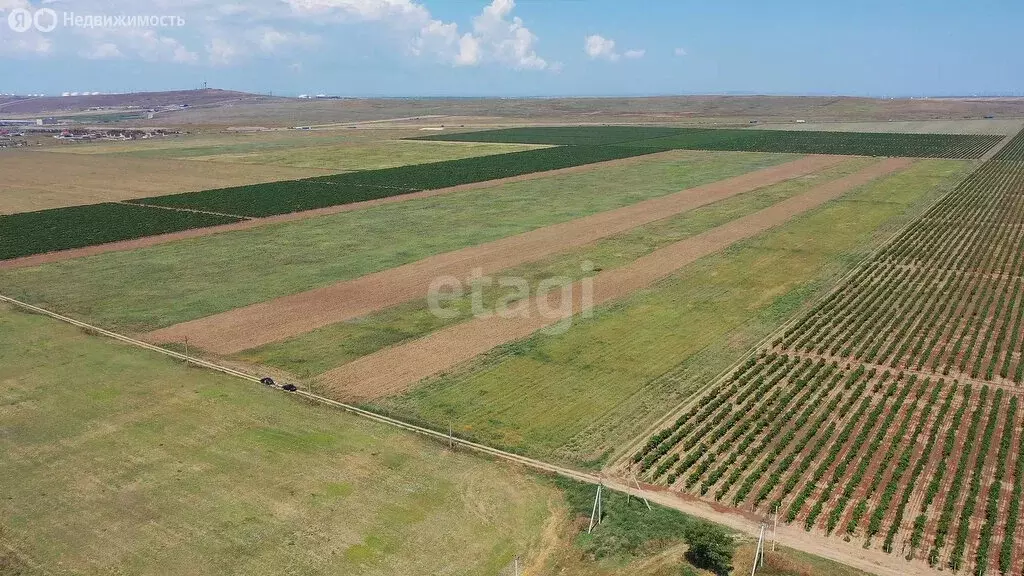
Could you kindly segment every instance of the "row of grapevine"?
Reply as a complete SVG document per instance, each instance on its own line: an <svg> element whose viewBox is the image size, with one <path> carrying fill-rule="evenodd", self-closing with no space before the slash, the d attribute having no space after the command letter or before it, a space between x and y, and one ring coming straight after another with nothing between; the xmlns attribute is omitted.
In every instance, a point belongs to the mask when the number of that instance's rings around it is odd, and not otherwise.
<svg viewBox="0 0 1024 576"><path fill-rule="evenodd" d="M781 520L827 536L839 531L848 539L862 537L866 548L878 545L886 554L902 549L908 559L925 559L934 566L979 574L1020 573L1024 549L1019 516L1024 510L1024 431L1019 431L1021 391L1015 386L1024 383L1024 160L1024 133L994 160L989 161L919 217L877 254L849 275L845 282L771 340L758 358L786 358L785 366L772 370L747 363L721 388L737 399L742 392L733 385L751 378L750 393L714 422L683 423L688 432L665 457L680 453L668 482L672 487L748 509L778 508ZM715 392L709 392L707 406L719 402ZM651 441L656 445L673 437L664 434Z"/></svg>

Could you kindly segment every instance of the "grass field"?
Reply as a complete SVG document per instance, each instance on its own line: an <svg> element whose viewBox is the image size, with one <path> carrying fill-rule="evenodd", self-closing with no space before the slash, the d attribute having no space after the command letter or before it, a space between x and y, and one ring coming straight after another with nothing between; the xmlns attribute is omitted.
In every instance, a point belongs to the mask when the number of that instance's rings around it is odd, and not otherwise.
<svg viewBox="0 0 1024 576"><path fill-rule="evenodd" d="M595 465L662 415L666 406L676 406L709 378L723 370L847 270L909 218L917 215L965 173L966 163L927 160L899 174L867 186L775 230L685 268L674 277L617 304L598 310L593 319L577 321L570 331L558 336L540 335L499 349L451 374L436 377L406 395L379 402L379 407L400 416L441 426L452 423L459 432L482 441L539 456Z"/></svg>
<svg viewBox="0 0 1024 576"><path fill-rule="evenodd" d="M629 165L599 167L583 173L534 180L289 223L177 242L129 252L118 252L38 267L0 272L0 290L13 297L94 321L102 326L140 332L174 324L408 263L434 254L476 244L633 203L790 160L790 156L677 152L673 156Z"/></svg>
<svg viewBox="0 0 1024 576"><path fill-rule="evenodd" d="M525 278L535 291L540 282L560 277L567 283L594 274L598 270L607 270L623 266L655 250L767 207L830 180L851 174L871 163L868 159L850 159L837 167L748 193L607 238L589 246L502 271L499 276ZM272 366L303 377L311 377L380 349L416 338L471 317L472 297L468 295L447 305L461 312L458 317L443 319L431 313L424 298L369 316L332 325L298 337L239 354L236 358L247 362ZM488 309L507 292L492 285L483 291L483 302ZM583 262L593 263L592 268L584 269Z"/></svg>
<svg viewBox="0 0 1024 576"><path fill-rule="evenodd" d="M190 162L182 160L134 158L121 155L96 155L47 153L36 150L4 150L0 157L0 170L5 176L0 182L0 215L109 201L119 201L163 194L294 179L327 174L331 171L283 166L248 166Z"/></svg>
<svg viewBox="0 0 1024 576"><path fill-rule="evenodd" d="M164 358L97 338L50 320L0 307L0 420L4 432L0 437L0 526L4 551L27 567L63 567L77 573L279 574L336 572L357 574L495 574L517 554L526 555L536 544L559 493L550 486L496 464L464 454L453 454L430 442L205 371L189 370Z"/></svg>

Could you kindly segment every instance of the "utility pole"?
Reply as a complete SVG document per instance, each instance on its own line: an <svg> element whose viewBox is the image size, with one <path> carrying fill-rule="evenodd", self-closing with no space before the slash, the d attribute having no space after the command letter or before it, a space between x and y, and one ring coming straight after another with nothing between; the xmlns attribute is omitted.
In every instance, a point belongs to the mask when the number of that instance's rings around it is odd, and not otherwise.
<svg viewBox="0 0 1024 576"><path fill-rule="evenodd" d="M592 533L592 531L595 525L600 523L601 507L601 497L603 485L599 485L597 491L592 511L590 523L588 530L588 534Z"/></svg>
<svg viewBox="0 0 1024 576"><path fill-rule="evenodd" d="M642 495L642 489L635 475L634 474L633 479L635 484L638 491L641 491L641 497L645 503L649 511L652 511L652 508L647 498Z"/></svg>
<svg viewBox="0 0 1024 576"><path fill-rule="evenodd" d="M187 335L184 340L185 352L185 360L186 368L188 367L190 363L189 359L188 346L188 340Z"/></svg>
<svg viewBox="0 0 1024 576"><path fill-rule="evenodd" d="M751 576L753 576L759 566L759 559L760 561L760 565L763 566L763 545L766 527L765 523L762 523L758 541L755 551L755 555L751 572Z"/></svg>
<svg viewBox="0 0 1024 576"><path fill-rule="evenodd" d="M452 425L453 424L449 423L449 449L453 451L454 451L453 430Z"/></svg>

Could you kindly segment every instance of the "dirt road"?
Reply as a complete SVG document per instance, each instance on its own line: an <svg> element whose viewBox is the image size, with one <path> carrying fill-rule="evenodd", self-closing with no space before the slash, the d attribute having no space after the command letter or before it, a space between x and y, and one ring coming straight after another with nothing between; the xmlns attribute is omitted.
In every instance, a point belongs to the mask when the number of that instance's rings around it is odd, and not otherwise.
<svg viewBox="0 0 1024 576"><path fill-rule="evenodd" d="M370 314L427 295L430 284L437 278L449 276L464 280L477 268L488 274L570 250L622 232L740 194L824 169L842 162L844 158L831 156L808 156L795 161L631 205L476 246L441 254L413 263L322 288L280 298L151 332L144 337L157 344L183 341L186 337L198 347L217 354L226 355L302 334L321 327Z"/></svg>
<svg viewBox="0 0 1024 576"><path fill-rule="evenodd" d="M420 339L366 356L328 372L319 378L340 398L350 401L360 401L402 393L424 378L452 368L502 344L522 339L585 309L587 286L578 281L571 291L571 307L560 301L561 291L521 302L506 315L477 318L433 333ZM796 216L841 196L850 190L883 176L906 168L914 161L906 159L887 159L872 165L852 175L832 181L770 207L656 251L622 268L600 273L592 280L592 305L596 306L628 295L670 275L676 270L701 258L719 251L741 240L755 236Z"/></svg>

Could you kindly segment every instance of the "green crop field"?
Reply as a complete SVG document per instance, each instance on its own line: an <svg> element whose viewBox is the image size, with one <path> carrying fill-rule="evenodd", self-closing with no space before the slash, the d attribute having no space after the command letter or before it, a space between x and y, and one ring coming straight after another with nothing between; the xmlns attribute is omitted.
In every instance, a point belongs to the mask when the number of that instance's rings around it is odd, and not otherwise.
<svg viewBox="0 0 1024 576"><path fill-rule="evenodd" d="M443 427L451 423L462 433L482 441L539 456L595 465L664 414L665 407L678 405L700 385L724 369L831 284L899 226L923 210L964 175L967 163L952 161L923 161L903 172L868 185L772 231L684 268L670 279L615 304L598 309L593 319L577 321L567 333L555 336L541 334L498 349L451 374L435 377L403 396L381 400L376 406L398 416Z"/></svg>
<svg viewBox="0 0 1024 576"><path fill-rule="evenodd" d="M502 129L456 134L431 135L418 139L440 141L523 143L574 145L612 144L622 147L650 147L656 149L688 149L806 153L977 159L1002 140L999 135L969 135L783 131L762 131L739 129L708 129L608 126L604 127L543 127Z"/></svg>
<svg viewBox="0 0 1024 576"><path fill-rule="evenodd" d="M239 218L191 212L166 210L118 203L104 203L93 205L70 207L0 216L0 260L142 237L237 222Z"/></svg>
<svg viewBox="0 0 1024 576"><path fill-rule="evenodd" d="M146 331L387 269L440 253L469 246L634 203L794 159L790 156L738 153L683 152L626 166L604 166L585 173L570 174L322 217L181 241L128 252L115 252L32 268L0 271L0 293L93 321L99 325L134 332Z"/></svg>
<svg viewBox="0 0 1024 576"><path fill-rule="evenodd" d="M558 277L570 282L595 273L583 268L582 263L591 262L593 270L608 270L623 266L657 249L762 209L828 181L851 174L874 161L867 159L850 159L836 167L744 194L601 240L589 246L502 271L501 276L527 279L534 291L539 283ZM472 297L467 295L446 305L461 312L456 318L441 318L431 313L425 300L417 300L362 318L336 324L284 341L241 353L236 358L247 362L272 366L308 378L383 348L416 338L471 317ZM506 294L496 286L483 290L483 303L489 309Z"/></svg>

